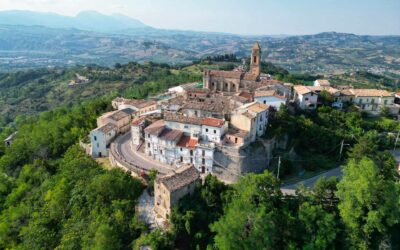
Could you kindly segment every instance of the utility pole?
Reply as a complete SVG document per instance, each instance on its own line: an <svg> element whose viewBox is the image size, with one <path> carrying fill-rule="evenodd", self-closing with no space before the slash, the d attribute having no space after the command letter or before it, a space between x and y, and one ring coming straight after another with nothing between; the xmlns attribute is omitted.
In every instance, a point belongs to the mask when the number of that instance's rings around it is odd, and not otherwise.
<svg viewBox="0 0 400 250"><path fill-rule="evenodd" d="M344 140L342 140L340 151L339 159L340 161L341 157L344 145Z"/></svg>
<svg viewBox="0 0 400 250"><path fill-rule="evenodd" d="M396 150L396 146L399 138L400 132L399 130L397 134L397 135L394 146L394 150Z"/></svg>
<svg viewBox="0 0 400 250"><path fill-rule="evenodd" d="M279 180L280 167L281 163L281 158L279 155L278 164L277 178Z"/></svg>
<svg viewBox="0 0 400 250"><path fill-rule="evenodd" d="M341 144L340 151L339 160L340 160L342 155L343 149L345 145L347 146L351 144L344 144L344 139L343 139Z"/></svg>

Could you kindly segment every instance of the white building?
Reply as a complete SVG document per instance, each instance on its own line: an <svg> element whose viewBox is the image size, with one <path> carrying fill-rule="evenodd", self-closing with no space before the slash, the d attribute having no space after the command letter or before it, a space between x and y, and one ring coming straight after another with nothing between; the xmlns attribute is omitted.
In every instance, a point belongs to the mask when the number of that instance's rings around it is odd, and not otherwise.
<svg viewBox="0 0 400 250"><path fill-rule="evenodd" d="M283 96L278 95L276 90L259 90L254 92L254 101L274 107L275 107L278 111L281 105L286 105L287 100L288 99Z"/></svg>
<svg viewBox="0 0 400 250"><path fill-rule="evenodd" d="M192 118L174 114L166 114L164 120L160 120L155 122L144 129L145 139L145 154L160 162L178 167L184 164L193 164L201 173L212 172L215 143L221 143L228 125L224 120L213 118Z"/></svg>
<svg viewBox="0 0 400 250"><path fill-rule="evenodd" d="M137 147L140 146L141 142L143 141L144 135L144 129L146 122L145 118L143 117L142 117L132 121L131 126L131 137L133 146Z"/></svg>
<svg viewBox="0 0 400 250"><path fill-rule="evenodd" d="M329 81L324 79L319 79L314 81L314 86L329 87L331 85Z"/></svg>
<svg viewBox="0 0 400 250"><path fill-rule="evenodd" d="M300 109L309 110L311 110L316 109L317 105L318 98L318 94L317 93L306 86L302 86L298 85L294 87L294 100Z"/></svg>
<svg viewBox="0 0 400 250"><path fill-rule="evenodd" d="M96 158L99 157L104 157L108 156L108 152L107 148L113 139L114 139L118 132L118 130L117 126L111 123L109 123L105 125L95 129L90 132L91 148L91 152L92 157Z"/></svg>
<svg viewBox="0 0 400 250"><path fill-rule="evenodd" d="M385 90L371 89L352 89L350 90L354 95L354 104L360 108L360 110L365 111L370 113L374 113L378 114L384 107L389 109L390 114L398 114L399 110L399 106L394 102L395 98L394 94L389 92Z"/></svg>
<svg viewBox="0 0 400 250"><path fill-rule="evenodd" d="M201 136L202 140L206 142L210 142L221 143L223 137L228 128L228 124L223 120L215 118L209 117L208 118L204 118L202 121L202 129Z"/></svg>

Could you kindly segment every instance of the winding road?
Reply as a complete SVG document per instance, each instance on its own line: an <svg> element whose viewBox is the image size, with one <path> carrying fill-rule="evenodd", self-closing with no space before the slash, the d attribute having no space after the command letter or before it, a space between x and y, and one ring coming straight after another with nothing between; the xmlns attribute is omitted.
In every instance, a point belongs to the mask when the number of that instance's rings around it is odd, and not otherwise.
<svg viewBox="0 0 400 250"><path fill-rule="evenodd" d="M123 161L123 165L129 169L131 169L135 166L141 167L139 170L151 171L149 170L153 169L157 169L160 174L165 174L169 172L175 167L164 164L152 160L138 152L132 149L131 136L130 132L124 134L117 137L114 143L116 147L117 154Z"/></svg>

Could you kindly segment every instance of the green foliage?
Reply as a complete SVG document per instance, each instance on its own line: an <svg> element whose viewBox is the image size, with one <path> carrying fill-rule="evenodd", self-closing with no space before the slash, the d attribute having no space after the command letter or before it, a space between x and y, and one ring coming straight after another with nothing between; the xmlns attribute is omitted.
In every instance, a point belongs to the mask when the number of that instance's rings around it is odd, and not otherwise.
<svg viewBox="0 0 400 250"><path fill-rule="evenodd" d="M144 234L138 239L134 242L133 250L138 250L146 246L152 248L150 249L159 250L164 250L173 249L173 242L172 235L168 233L164 233L160 230L156 230L148 234Z"/></svg>
<svg viewBox="0 0 400 250"><path fill-rule="evenodd" d="M21 249L114 249L129 248L132 240L138 238L145 228L136 220L134 206L144 187L140 181L117 169L107 171L85 154L76 144L80 137L87 135L88 131L94 127L96 117L107 108L106 102L110 100L98 100L75 106L67 109L63 108L43 113L38 118L23 121L18 129L19 133L13 144L0 159L0 249L16 248Z"/></svg>
<svg viewBox="0 0 400 250"><path fill-rule="evenodd" d="M210 231L209 226L212 222L216 221L223 213L223 205L225 202L225 197L229 189L226 185L221 182L214 176L208 175L205 179L203 186L197 188L192 196L188 196L181 200L178 207L174 207L171 217L171 221L173 224L173 231L176 236L176 245L183 249L194 249L198 248L203 249L213 244L213 235Z"/></svg>
<svg viewBox="0 0 400 250"><path fill-rule="evenodd" d="M381 174L378 166L369 158L363 157L359 161L352 159L344 169L344 173L343 180L339 183L337 195L340 200L338 207L344 223L348 231L348 237L349 243L352 247L361 249L376 248L382 241L388 233L390 227L399 222L400 211L399 200L399 185L392 180L386 178Z"/></svg>

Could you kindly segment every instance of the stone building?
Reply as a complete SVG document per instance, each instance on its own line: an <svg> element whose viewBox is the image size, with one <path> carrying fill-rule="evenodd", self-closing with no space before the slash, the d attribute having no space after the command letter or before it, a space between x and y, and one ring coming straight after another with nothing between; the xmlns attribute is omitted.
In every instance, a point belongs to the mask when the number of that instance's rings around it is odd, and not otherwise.
<svg viewBox="0 0 400 250"><path fill-rule="evenodd" d="M237 109L232 116L231 120L231 124L233 128L240 130L247 131L249 134L249 142L255 142L256 138L265 134L268 122L268 106L265 104L254 102L253 103L247 104Z"/></svg>
<svg viewBox="0 0 400 250"><path fill-rule="evenodd" d="M108 112L97 118L97 127L99 128L104 126L109 123L114 124L117 128L117 133L125 133L129 131L130 130L131 114L127 113L122 110L118 110L116 111Z"/></svg>
<svg viewBox="0 0 400 250"><path fill-rule="evenodd" d="M203 84L204 88L208 89L213 92L222 92L235 93L242 89L247 90L252 89L252 85L254 85L260 82L261 64L261 49L258 42L252 47L251 54L250 72L236 71L209 70L203 71Z"/></svg>
<svg viewBox="0 0 400 250"><path fill-rule="evenodd" d="M164 176L159 177L155 180L154 187L154 195L155 199L154 210L158 215L168 220L170 215L172 206L178 203L180 199L189 194L193 194L196 186L196 183L200 182L200 176L198 171L190 163Z"/></svg>

